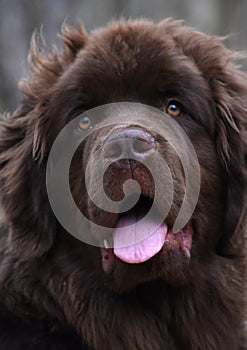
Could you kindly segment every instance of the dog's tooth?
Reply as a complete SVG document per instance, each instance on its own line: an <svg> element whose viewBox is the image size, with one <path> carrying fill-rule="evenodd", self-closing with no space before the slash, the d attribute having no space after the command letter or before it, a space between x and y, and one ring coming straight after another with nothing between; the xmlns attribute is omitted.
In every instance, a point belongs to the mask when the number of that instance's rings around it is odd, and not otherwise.
<svg viewBox="0 0 247 350"><path fill-rule="evenodd" d="M110 247L110 241L107 239L106 238L103 242L104 246L104 248L109 249Z"/></svg>
<svg viewBox="0 0 247 350"><path fill-rule="evenodd" d="M190 259L191 258L191 254L189 249L185 247L184 246L183 252L186 258Z"/></svg>

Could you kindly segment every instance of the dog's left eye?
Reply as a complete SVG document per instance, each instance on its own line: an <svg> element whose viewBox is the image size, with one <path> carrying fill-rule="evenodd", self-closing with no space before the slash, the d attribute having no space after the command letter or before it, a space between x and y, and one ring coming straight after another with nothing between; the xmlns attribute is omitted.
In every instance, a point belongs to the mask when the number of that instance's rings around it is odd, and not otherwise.
<svg viewBox="0 0 247 350"><path fill-rule="evenodd" d="M81 130L85 130L89 129L91 125L91 121L89 117L85 116L81 118L79 122L79 127Z"/></svg>
<svg viewBox="0 0 247 350"><path fill-rule="evenodd" d="M172 117L177 117L181 115L182 114L182 110L178 102L174 101L170 102L169 102L166 108L166 113Z"/></svg>

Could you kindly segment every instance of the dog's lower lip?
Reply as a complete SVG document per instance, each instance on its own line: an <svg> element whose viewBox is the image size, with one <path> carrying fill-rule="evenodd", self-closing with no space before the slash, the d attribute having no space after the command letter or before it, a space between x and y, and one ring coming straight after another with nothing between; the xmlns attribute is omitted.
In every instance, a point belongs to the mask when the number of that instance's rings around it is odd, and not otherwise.
<svg viewBox="0 0 247 350"><path fill-rule="evenodd" d="M113 249L111 248L101 248L101 249L102 267L104 271L107 275L109 275L113 272L116 258L113 252Z"/></svg>

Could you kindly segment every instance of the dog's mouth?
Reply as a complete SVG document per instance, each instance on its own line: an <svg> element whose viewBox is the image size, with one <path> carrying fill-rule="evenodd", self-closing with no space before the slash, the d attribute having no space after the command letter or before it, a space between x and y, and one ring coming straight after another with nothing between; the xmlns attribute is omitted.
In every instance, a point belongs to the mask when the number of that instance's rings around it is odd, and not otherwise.
<svg viewBox="0 0 247 350"><path fill-rule="evenodd" d="M136 205L130 210L118 216L113 230L112 241L104 240L104 248L101 248L102 262L103 271L108 274L112 272L115 263L117 259L126 264L143 264L154 258L160 254L166 255L170 251L176 251L183 255L186 259L190 259L190 253L192 242L192 230L190 222L181 230L175 233L166 221L160 222L160 216L159 211L154 209L152 215L147 215L151 208L156 208L153 205L153 200L142 195ZM109 246L114 247L109 249Z"/></svg>

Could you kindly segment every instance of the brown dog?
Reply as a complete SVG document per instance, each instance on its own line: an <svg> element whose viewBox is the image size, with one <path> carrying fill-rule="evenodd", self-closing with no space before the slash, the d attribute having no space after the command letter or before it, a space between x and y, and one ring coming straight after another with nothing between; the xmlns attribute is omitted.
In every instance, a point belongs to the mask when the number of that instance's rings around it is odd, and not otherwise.
<svg viewBox="0 0 247 350"><path fill-rule="evenodd" d="M20 83L23 98L19 108L11 115L2 115L0 131L0 183L2 204L5 214L1 235L0 294L1 323L0 338L1 350L43 349L146 350L235 350L246 349L245 331L246 257L246 135L247 113L247 78L233 62L239 55L225 48L219 38L205 35L171 20L166 20L156 25L146 21L121 21L87 35L81 26L77 31L64 27L61 37L65 45L63 52L54 51L50 53L39 51L33 41L30 54L31 78ZM136 244L133 248L120 249L102 248L78 241L62 227L51 208L46 189L46 165L52 145L62 128L86 110L106 104L126 101L138 104L132 115L136 122L101 128L91 134L75 152L70 169L70 183L75 201L82 212L93 222L112 228L117 241L119 227L147 213L154 199L155 186L151 172L143 164L143 160L152 160L157 149L170 168L174 183L174 196L171 209L159 232L160 242L155 235L153 245L148 241ZM138 120L144 116L138 108L139 103L152 106L167 113L188 136L197 154L201 177L200 194L191 218L177 234L171 230L185 195L185 176L180 162L171 145L154 129L143 127ZM104 174L105 193L114 201L122 200L124 183L132 178L139 183L141 195L136 207L123 214L108 213L94 205L89 199L85 186L85 169L89 158L102 148L112 163ZM165 173L155 164L161 186L160 199L166 200ZM128 145L129 158L121 158L123 147L120 141L125 138L132 140ZM84 117L79 125L80 129L89 128L91 121ZM120 118L130 110L118 110ZM92 174L96 176L101 170L100 164ZM134 142L141 141L141 146Z"/></svg>

